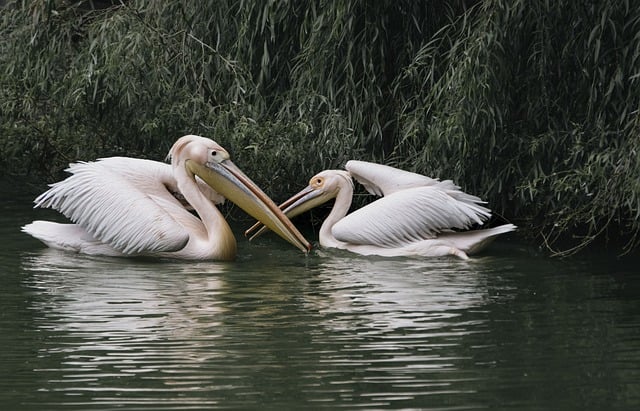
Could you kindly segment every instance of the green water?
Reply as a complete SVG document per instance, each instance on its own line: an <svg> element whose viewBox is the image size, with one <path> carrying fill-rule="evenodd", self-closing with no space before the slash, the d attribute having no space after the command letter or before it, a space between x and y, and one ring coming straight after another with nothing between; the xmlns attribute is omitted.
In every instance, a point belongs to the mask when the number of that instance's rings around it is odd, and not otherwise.
<svg viewBox="0 0 640 411"><path fill-rule="evenodd" d="M0 403L5 410L68 410L317 409L536 410L583 409L604 410L640 409L640 274L635 261L618 261L614 258L591 255L564 261L551 260L512 240L497 243L485 253L469 262L448 258L426 259L389 259L362 257L343 252L316 251L307 257L278 239L267 235L254 244L239 239L239 258L235 263L156 261L88 257L48 250L18 230L22 224L50 214L30 208L31 194L12 193L7 187L1 204L0 229L3 246L0 250Z"/></svg>

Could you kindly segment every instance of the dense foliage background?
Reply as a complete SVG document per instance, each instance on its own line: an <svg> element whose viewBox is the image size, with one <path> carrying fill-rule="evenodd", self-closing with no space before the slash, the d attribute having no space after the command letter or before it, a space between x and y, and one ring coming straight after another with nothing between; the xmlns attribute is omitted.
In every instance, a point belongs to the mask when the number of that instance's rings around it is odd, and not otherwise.
<svg viewBox="0 0 640 411"><path fill-rule="evenodd" d="M485 198L496 214L521 226L521 232L558 254L571 253L598 239L621 253L636 251L640 229L639 99L640 9L624 1L570 1L536 2L512 0L463 1L365 0L311 1L69 1L6 1L0 12L0 168L11 174L37 174L56 179L68 162L118 154L162 159L176 137L189 133L207 135L230 150L236 163L278 201L299 190L313 174L323 169L340 167L350 158L377 161L440 178L453 179L466 190Z"/></svg>

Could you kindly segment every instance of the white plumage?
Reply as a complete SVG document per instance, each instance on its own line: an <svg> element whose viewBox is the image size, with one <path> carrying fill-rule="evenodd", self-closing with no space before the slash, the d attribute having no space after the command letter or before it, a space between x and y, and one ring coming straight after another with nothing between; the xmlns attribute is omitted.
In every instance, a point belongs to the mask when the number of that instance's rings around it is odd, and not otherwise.
<svg viewBox="0 0 640 411"><path fill-rule="evenodd" d="M346 170L326 170L311 178L309 186L283 204L285 213L292 217L334 198L336 203L322 225L319 233L321 246L339 248L366 255L397 256L432 256L455 255L465 259L469 253L478 252L497 235L515 230L515 225L507 224L494 228L465 231L476 225L481 225L491 216L491 212L480 198L464 192L450 180L442 181L380 164L352 160L345 165ZM353 184L351 177L362 184L370 193L383 197L347 215L353 197Z"/></svg>
<svg viewBox="0 0 640 411"><path fill-rule="evenodd" d="M167 188L172 186L177 191L177 185L173 176L170 165L148 160L130 158L114 157L99 160L95 162L85 162L72 164L66 171L73 174L63 181L53 184L49 190L37 197L35 201L36 207L51 208L59 211L97 239L124 254L132 254L166 252L173 252L184 248L189 239L189 231L176 220L182 215L183 219L197 218L186 211Z"/></svg>
<svg viewBox="0 0 640 411"><path fill-rule="evenodd" d="M220 190L248 212L276 228L276 232L301 249L307 249L309 244L266 195L232 163L226 150L210 139L192 135L179 138L170 151L171 165L149 160L121 157L104 158L97 161L71 164L67 171L72 174L67 179L51 185L50 189L36 198L35 206L57 209L75 224L63 224L45 221L36 221L23 227L23 231L39 239L50 247L90 254L118 256L147 255L189 259L231 259L235 257L236 243L230 228L214 204L224 201L224 197L215 190ZM192 208L197 212L197 216L189 212Z"/></svg>

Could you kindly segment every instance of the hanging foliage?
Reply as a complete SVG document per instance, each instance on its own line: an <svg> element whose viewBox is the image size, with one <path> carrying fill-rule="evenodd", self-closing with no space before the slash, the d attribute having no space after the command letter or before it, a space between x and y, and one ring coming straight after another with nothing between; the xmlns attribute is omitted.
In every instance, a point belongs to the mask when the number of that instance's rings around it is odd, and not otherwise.
<svg viewBox="0 0 640 411"><path fill-rule="evenodd" d="M12 173L58 174L68 162L119 154L161 159L177 136L192 133L210 136L229 149L238 163L276 199L287 197L321 169L340 167L351 158L382 162L436 177L453 179L465 189L486 199L497 214L522 226L521 231L559 255L570 254L597 240L609 240L621 253L636 250L640 211L638 89L640 42L640 10L627 2L532 2L509 0L427 2L401 1L182 1L178 2L33 0L7 2L0 10L0 133L1 167Z"/></svg>

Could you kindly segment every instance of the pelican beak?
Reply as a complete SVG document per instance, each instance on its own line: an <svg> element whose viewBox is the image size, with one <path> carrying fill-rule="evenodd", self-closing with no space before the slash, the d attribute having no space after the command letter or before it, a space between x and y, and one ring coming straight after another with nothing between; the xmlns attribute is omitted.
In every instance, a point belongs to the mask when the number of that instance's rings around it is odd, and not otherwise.
<svg viewBox="0 0 640 411"><path fill-rule="evenodd" d="M336 196L321 190L319 190L311 186L308 186L291 197L279 206L287 217L291 219L292 218L316 207L323 204ZM268 230L268 226L264 225L260 222L258 222L245 231L245 236L250 236L249 239L252 240Z"/></svg>
<svg viewBox="0 0 640 411"><path fill-rule="evenodd" d="M209 163L205 166L187 159L186 168L192 173L198 176L220 194L240 207L246 212L287 241L305 253L311 249L311 245L297 229L286 216L262 190L234 164L229 160L225 160L219 163Z"/></svg>

